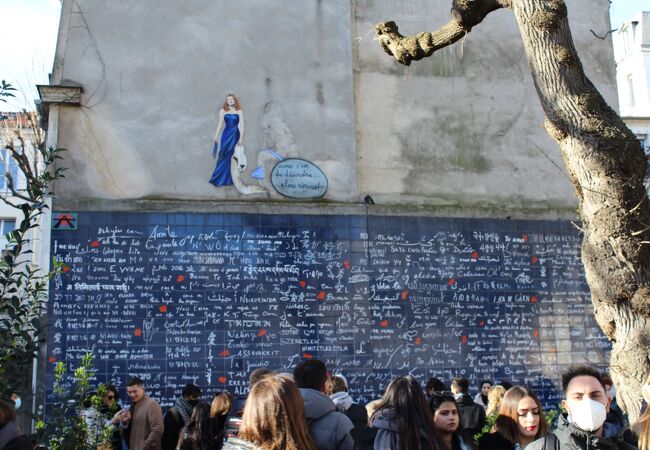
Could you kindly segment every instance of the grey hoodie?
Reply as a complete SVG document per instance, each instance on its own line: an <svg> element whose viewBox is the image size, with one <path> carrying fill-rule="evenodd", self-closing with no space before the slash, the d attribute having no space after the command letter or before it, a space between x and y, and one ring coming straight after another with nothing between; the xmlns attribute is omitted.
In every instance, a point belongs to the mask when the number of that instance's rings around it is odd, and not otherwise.
<svg viewBox="0 0 650 450"><path fill-rule="evenodd" d="M313 389L301 388L300 391L304 401L305 415L307 419L311 436L315 443L318 450L354 450L354 442L350 434L353 424L347 416L337 411L334 403L329 397L318 391Z"/></svg>

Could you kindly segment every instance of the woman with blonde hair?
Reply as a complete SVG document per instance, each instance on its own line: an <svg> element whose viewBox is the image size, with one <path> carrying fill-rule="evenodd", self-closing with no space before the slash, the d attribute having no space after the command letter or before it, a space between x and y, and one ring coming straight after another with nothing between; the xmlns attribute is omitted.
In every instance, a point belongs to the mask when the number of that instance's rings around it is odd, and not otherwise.
<svg viewBox="0 0 650 450"><path fill-rule="evenodd" d="M227 418L234 400L234 396L228 391L216 393L210 407L210 418L211 432L213 437L217 443L217 449L221 449L223 444L225 426Z"/></svg>
<svg viewBox="0 0 650 450"><path fill-rule="evenodd" d="M495 415L499 413L500 406L506 392L506 390L503 386L499 385L494 385L488 392L488 403L486 411L486 416L489 417Z"/></svg>
<svg viewBox="0 0 650 450"><path fill-rule="evenodd" d="M631 428L631 430L634 436L632 437L638 439L637 446L639 450L650 450L650 376L649 376L642 387L642 395L647 405L645 411L638 420Z"/></svg>
<svg viewBox="0 0 650 450"><path fill-rule="evenodd" d="M479 450L524 450L531 442L548 435L548 425L543 415L543 411L540 401L532 391L524 387L516 386L508 390L503 398L495 424L493 428L493 432L482 436L479 442Z"/></svg>
<svg viewBox="0 0 650 450"><path fill-rule="evenodd" d="M262 379L256 383L252 387L245 406L242 421L237 438L230 438L224 443L223 450L316 450L316 446L309 434L305 417L302 397L294 382L284 377L273 375Z"/></svg>

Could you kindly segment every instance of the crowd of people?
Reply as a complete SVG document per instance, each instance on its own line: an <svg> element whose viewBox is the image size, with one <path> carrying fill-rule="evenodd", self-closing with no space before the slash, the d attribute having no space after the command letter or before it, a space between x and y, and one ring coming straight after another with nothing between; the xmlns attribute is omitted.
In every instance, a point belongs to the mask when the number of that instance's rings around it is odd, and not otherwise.
<svg viewBox="0 0 650 450"><path fill-rule="evenodd" d="M201 400L201 389L189 383L174 404L164 415L158 402L147 396L144 383L138 378L131 379L126 388L131 403L128 408L121 408L117 389L107 386L99 410L89 404L81 413L88 426L90 442L108 427L112 433L110 442L96 445L101 450L445 450L573 450L595 449L618 450L650 450L650 408L646 409L637 423L630 426L616 404L613 383L609 377L588 366L572 367L562 375L562 411L553 423L548 422L539 398L530 388L482 380L475 396L470 396L468 379L455 378L447 385L439 379L432 378L424 388L411 376L400 376L391 381L379 399L363 405L353 402L345 376L329 374L323 362L313 359L299 363L291 373L276 373L260 367L250 374L248 397L236 400L228 391L218 392L209 404ZM10 399L0 400L0 450L27 450L29 444L14 425L15 406ZM650 402L650 377L641 390L646 403Z"/></svg>

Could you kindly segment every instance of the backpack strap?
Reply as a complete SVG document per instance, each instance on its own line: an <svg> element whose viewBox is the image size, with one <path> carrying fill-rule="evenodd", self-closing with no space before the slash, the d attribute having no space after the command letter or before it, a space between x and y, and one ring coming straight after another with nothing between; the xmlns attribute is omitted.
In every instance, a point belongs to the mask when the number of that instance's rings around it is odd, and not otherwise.
<svg viewBox="0 0 650 450"><path fill-rule="evenodd" d="M558 437L553 433L549 433L544 439L544 443L543 450L558 450L560 449Z"/></svg>

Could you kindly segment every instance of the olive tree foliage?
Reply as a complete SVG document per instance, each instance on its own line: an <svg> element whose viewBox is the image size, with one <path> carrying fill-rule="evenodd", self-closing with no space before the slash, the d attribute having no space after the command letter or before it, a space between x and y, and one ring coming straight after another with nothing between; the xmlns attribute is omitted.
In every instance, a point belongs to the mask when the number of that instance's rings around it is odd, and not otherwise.
<svg viewBox="0 0 650 450"><path fill-rule="evenodd" d="M37 115L33 113L22 113L32 130L34 137L32 143L27 142L21 128L0 123L2 147L7 149L4 167L15 164L19 173L20 183L9 171L3 174L6 190L0 194L0 200L20 212L19 225L5 236L8 242L0 257L0 353L0 391L10 388L24 388L31 378L31 364L44 337L45 331L41 321L47 300L47 288L50 275L33 268L31 264L32 249L36 243L33 238L35 229L39 228L41 217L48 208L47 201L52 183L63 176L63 168L52 170L53 163L60 158L61 149L45 148L42 130L37 127ZM0 84L0 102L6 101L6 97L12 97L15 89L3 80Z"/></svg>
<svg viewBox="0 0 650 450"><path fill-rule="evenodd" d="M647 161L639 142L586 76L572 39L567 16L567 6L563 0L452 0L451 21L436 30L411 36L402 36L394 22L383 22L376 25L377 38L384 50L402 64L408 65L460 40L492 12L501 9L510 10L515 16L541 105L545 114L545 129L558 144L578 199L583 232L582 257L597 322L612 344L610 367L613 379L618 387L617 399L633 421L638 417L641 400L641 387L650 369L650 205L643 182L647 169Z"/></svg>

